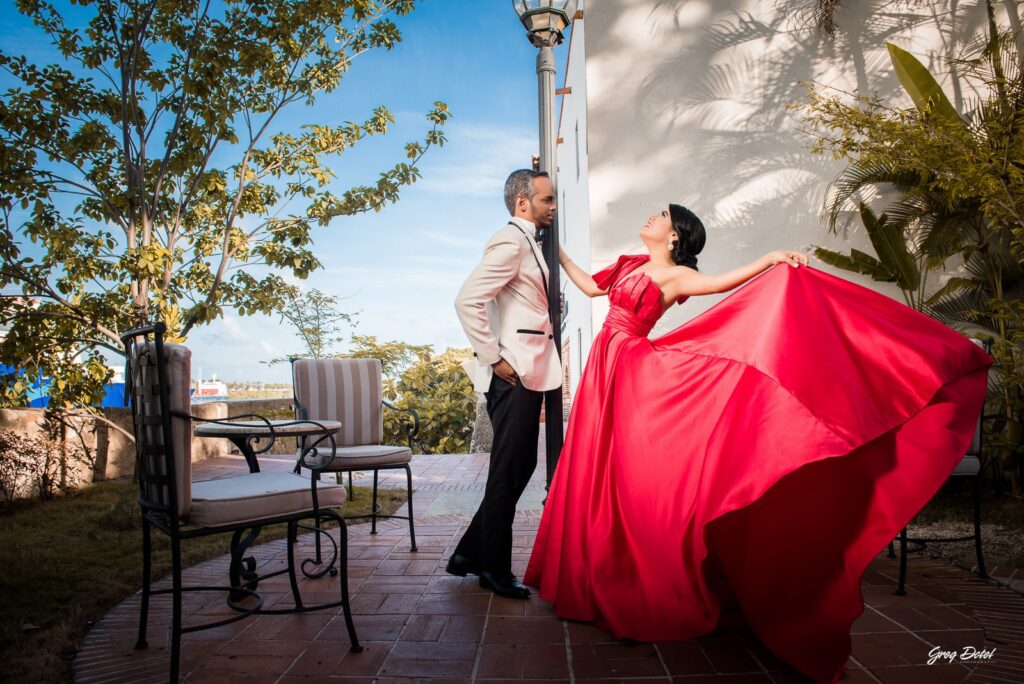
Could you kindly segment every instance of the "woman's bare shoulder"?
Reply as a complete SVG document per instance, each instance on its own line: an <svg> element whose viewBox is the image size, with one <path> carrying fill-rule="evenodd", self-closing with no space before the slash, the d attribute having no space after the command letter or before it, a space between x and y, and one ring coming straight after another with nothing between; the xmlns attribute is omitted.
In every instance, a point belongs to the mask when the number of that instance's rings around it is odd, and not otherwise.
<svg viewBox="0 0 1024 684"><path fill-rule="evenodd" d="M699 272L694 269L686 266L678 265L659 267L660 271L657 278L662 282L668 283L687 278Z"/></svg>
<svg viewBox="0 0 1024 684"><path fill-rule="evenodd" d="M698 274L698 271L690 267L678 265L667 267L663 267L663 273L657 277L655 279L667 300L674 300L687 295L687 283L692 282L692 278Z"/></svg>

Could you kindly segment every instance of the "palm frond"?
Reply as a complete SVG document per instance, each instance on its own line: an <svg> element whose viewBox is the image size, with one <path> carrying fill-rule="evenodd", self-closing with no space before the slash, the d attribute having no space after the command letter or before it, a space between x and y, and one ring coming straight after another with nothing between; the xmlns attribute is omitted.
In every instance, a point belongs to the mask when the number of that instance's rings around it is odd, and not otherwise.
<svg viewBox="0 0 1024 684"><path fill-rule="evenodd" d="M897 282L898 276L874 257L856 249L852 249L849 255L833 251L826 248L816 247L814 252L816 257L825 263L841 269L866 275L879 282Z"/></svg>
<svg viewBox="0 0 1024 684"><path fill-rule="evenodd" d="M832 184L827 201L826 212L829 230L835 234L838 219L843 212L851 210L851 205L866 190L889 185L900 191L905 191L922 185L927 179L918 171L899 167L889 162L867 164L855 163L845 169Z"/></svg>
<svg viewBox="0 0 1024 684"><path fill-rule="evenodd" d="M925 312L950 327L962 330L969 327L979 327L989 331L995 331L998 326L994 318L983 313L987 309L988 299L983 289L973 287L948 292L926 307Z"/></svg>
<svg viewBox="0 0 1024 684"><path fill-rule="evenodd" d="M920 218L918 225L920 234L919 252L927 256L930 268L937 268L944 264L950 257L962 252L979 239L983 229L978 223L984 223L979 207L972 203L966 203L949 211L935 211L924 213ZM928 203L935 198L927 197Z"/></svg>
<svg viewBox="0 0 1024 684"><path fill-rule="evenodd" d="M885 213L876 216L867 204L861 203L859 207L862 221L881 264L888 270L895 274L897 283L902 290L909 293L917 290L921 282L921 274L913 256L908 248L901 225L891 223Z"/></svg>
<svg viewBox="0 0 1024 684"><path fill-rule="evenodd" d="M976 280L971 278L957 277L951 277L946 284L927 298L924 303L929 307L937 305L947 301L954 295L963 291L976 291L980 292L983 285Z"/></svg>

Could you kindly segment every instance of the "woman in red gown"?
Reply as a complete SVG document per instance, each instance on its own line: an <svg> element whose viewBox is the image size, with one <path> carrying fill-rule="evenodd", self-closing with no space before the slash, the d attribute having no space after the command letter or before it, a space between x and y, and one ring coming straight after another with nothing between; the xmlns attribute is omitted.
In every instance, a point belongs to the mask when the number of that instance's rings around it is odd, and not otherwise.
<svg viewBox="0 0 1024 684"><path fill-rule="evenodd" d="M565 272L587 295L609 295L610 311L594 341L573 405L567 433L524 580L554 605L559 617L599 623L615 636L647 641L690 639L714 630L723 611L737 611L769 650L821 683L837 681L850 654L849 626L864 609L859 582L868 564L936 492L968 448L984 398L989 356L965 338L936 321L882 295L811 268L799 252L775 252L726 274L715 276L696 271L696 256L704 245L704 225L687 209L673 205L650 219L640 233L650 255L625 256L592 278L563 256ZM669 306L690 296L730 290L754 280L700 316L658 339L646 335Z"/></svg>

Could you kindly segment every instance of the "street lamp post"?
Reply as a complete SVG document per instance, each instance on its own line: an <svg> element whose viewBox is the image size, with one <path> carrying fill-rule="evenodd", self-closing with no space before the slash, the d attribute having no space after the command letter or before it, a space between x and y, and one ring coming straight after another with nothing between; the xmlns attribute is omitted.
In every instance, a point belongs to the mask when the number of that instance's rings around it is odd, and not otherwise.
<svg viewBox="0 0 1024 684"><path fill-rule="evenodd" d="M563 42L563 31L568 28L575 16L577 4L576 0L513 0L514 7L527 31L528 39L539 51L536 64L538 82L540 170L547 172L557 193L556 136L554 110L555 92L555 64L553 47ZM561 303L558 220L557 216L544 241L543 251L549 271L549 313L553 328L553 342L561 355ZM563 443L562 391L558 389L545 393L547 482L549 487Z"/></svg>

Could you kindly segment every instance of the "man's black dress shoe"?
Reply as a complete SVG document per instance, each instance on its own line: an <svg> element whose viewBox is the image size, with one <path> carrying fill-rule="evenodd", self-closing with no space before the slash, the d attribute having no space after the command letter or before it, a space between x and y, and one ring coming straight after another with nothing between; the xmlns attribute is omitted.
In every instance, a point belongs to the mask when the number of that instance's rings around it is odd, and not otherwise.
<svg viewBox="0 0 1024 684"><path fill-rule="evenodd" d="M516 599L528 599L531 594L530 590L519 582L514 575L509 574L501 578L490 572L484 571L479 573L480 580L479 583L481 587L488 589L497 594L504 597Z"/></svg>
<svg viewBox="0 0 1024 684"><path fill-rule="evenodd" d="M473 561L459 554L453 554L446 565L446 573L453 575L463 577L469 574L479 574L479 569Z"/></svg>

